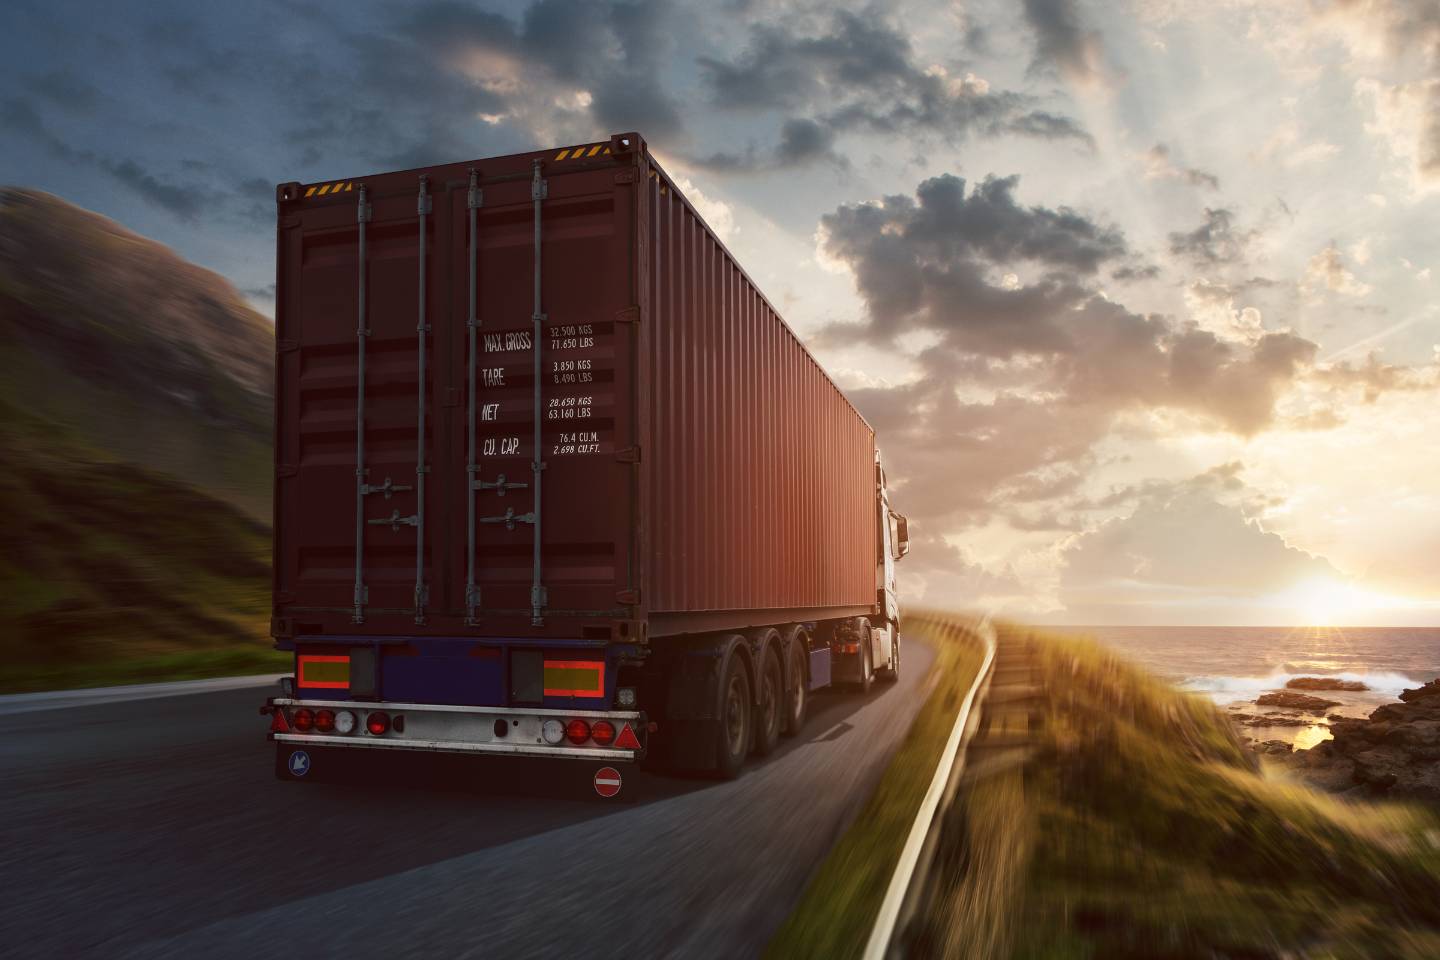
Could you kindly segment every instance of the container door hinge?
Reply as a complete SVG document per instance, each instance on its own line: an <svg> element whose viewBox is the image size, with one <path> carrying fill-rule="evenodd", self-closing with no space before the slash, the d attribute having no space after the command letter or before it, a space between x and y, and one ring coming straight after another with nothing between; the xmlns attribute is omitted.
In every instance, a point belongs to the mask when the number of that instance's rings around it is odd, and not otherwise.
<svg viewBox="0 0 1440 960"><path fill-rule="evenodd" d="M281 339L276 341L276 349L278 353L293 352L299 348L298 341L291 339Z"/></svg>
<svg viewBox="0 0 1440 960"><path fill-rule="evenodd" d="M615 316L615 323L638 323L640 320L640 308L637 306L631 306L618 311Z"/></svg>
<svg viewBox="0 0 1440 960"><path fill-rule="evenodd" d="M275 473L277 477L286 478L298 475L298 468L292 464L277 464L275 468Z"/></svg>
<svg viewBox="0 0 1440 960"><path fill-rule="evenodd" d="M615 596L616 602L621 605L626 605L630 606L639 605L641 601L641 591L638 589L625 589L617 592Z"/></svg>
<svg viewBox="0 0 1440 960"><path fill-rule="evenodd" d="M627 168L616 172L614 178L614 183L619 184L633 183L636 179L636 171L632 168Z"/></svg>
<svg viewBox="0 0 1440 960"><path fill-rule="evenodd" d="M633 445L624 448L616 452L615 458L618 463L641 463L641 448L637 445Z"/></svg>

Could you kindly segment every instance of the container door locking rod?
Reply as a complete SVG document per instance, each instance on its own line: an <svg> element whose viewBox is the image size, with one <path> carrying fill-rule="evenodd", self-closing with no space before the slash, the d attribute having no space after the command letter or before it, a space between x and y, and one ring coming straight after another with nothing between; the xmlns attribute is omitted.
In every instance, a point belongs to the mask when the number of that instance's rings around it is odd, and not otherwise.
<svg viewBox="0 0 1440 960"><path fill-rule="evenodd" d="M476 611L480 601L479 592L476 582L476 526L475 479L479 469L476 458L477 352L478 321L477 314L477 267L478 250L477 213L483 202L483 195L478 183L478 171L470 168L467 201L469 224L468 253L468 381L466 494L467 500L467 574L465 595L466 625L476 626Z"/></svg>
<svg viewBox="0 0 1440 960"><path fill-rule="evenodd" d="M364 607L368 600L368 590L364 582L364 545L365 519L364 498L372 490L367 483L368 471L365 464L365 405L366 343L370 332L367 325L367 260L366 227L371 215L366 186L361 183L358 194L358 298L357 353L356 442L356 469L355 564L353 598L353 623L364 623ZM386 488L391 487L387 477Z"/></svg>
<svg viewBox="0 0 1440 960"><path fill-rule="evenodd" d="M418 354L416 490L416 513L413 519L416 530L416 566L414 596L414 623L422 624L426 623L425 608L429 598L424 580L425 503L426 451L426 359L427 333L430 329L426 321L427 255L427 216L432 210L431 198L428 192L428 176L420 175L417 208L419 227L418 260L418 315L417 320Z"/></svg>
<svg viewBox="0 0 1440 960"><path fill-rule="evenodd" d="M543 457L542 440L543 417L541 379L542 372L541 351L542 324L547 320L541 309L542 269L541 245L542 237L541 210L542 201L548 196L548 185L541 175L541 162L537 159L532 162L533 242L534 251L533 288L533 405L534 409L532 469L534 480L533 523L533 569L531 595L532 613L532 626L541 626L544 622L542 611L548 604L547 592L542 583L542 478L546 465Z"/></svg>

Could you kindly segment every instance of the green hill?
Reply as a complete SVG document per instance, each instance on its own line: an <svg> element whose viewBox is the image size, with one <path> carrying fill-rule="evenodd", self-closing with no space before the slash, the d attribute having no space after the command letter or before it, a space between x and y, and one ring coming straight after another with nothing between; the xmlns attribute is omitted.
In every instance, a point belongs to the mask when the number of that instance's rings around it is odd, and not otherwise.
<svg viewBox="0 0 1440 960"><path fill-rule="evenodd" d="M267 617L272 325L246 305L228 281L99 216L34 190L0 189L0 459L0 500L6 512L0 542L0 690L186 676L275 664L266 636Z"/></svg>

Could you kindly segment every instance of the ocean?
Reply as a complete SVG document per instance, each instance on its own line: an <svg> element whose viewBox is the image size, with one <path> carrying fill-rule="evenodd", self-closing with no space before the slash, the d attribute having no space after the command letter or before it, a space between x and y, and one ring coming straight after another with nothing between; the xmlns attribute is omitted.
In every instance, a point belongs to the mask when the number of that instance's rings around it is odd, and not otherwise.
<svg viewBox="0 0 1440 960"><path fill-rule="evenodd" d="M1327 716L1366 717L1376 706L1397 700L1399 693L1440 676L1440 628L1236 627L1180 627L1076 626L1051 628L1063 633L1091 636L1182 688L1208 697L1231 712L1255 714L1279 713L1311 721L1304 726L1266 726L1246 728L1246 734L1257 740L1281 740L1303 749L1330 738ZM1336 691L1296 691L1341 703L1321 716L1254 705L1255 698L1269 691L1284 690L1287 681L1299 677L1326 677L1363 682L1369 689L1364 692Z"/></svg>

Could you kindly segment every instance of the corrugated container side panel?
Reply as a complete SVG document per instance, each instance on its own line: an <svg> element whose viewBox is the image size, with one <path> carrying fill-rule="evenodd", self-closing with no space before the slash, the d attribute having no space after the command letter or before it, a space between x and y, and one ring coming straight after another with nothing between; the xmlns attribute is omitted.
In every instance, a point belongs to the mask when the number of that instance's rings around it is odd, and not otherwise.
<svg viewBox="0 0 1440 960"><path fill-rule="evenodd" d="M651 363L656 409L646 461L653 472L650 525L654 555L648 604L653 613L874 604L873 433L662 174L649 180L654 210L651 269L655 273Z"/></svg>

